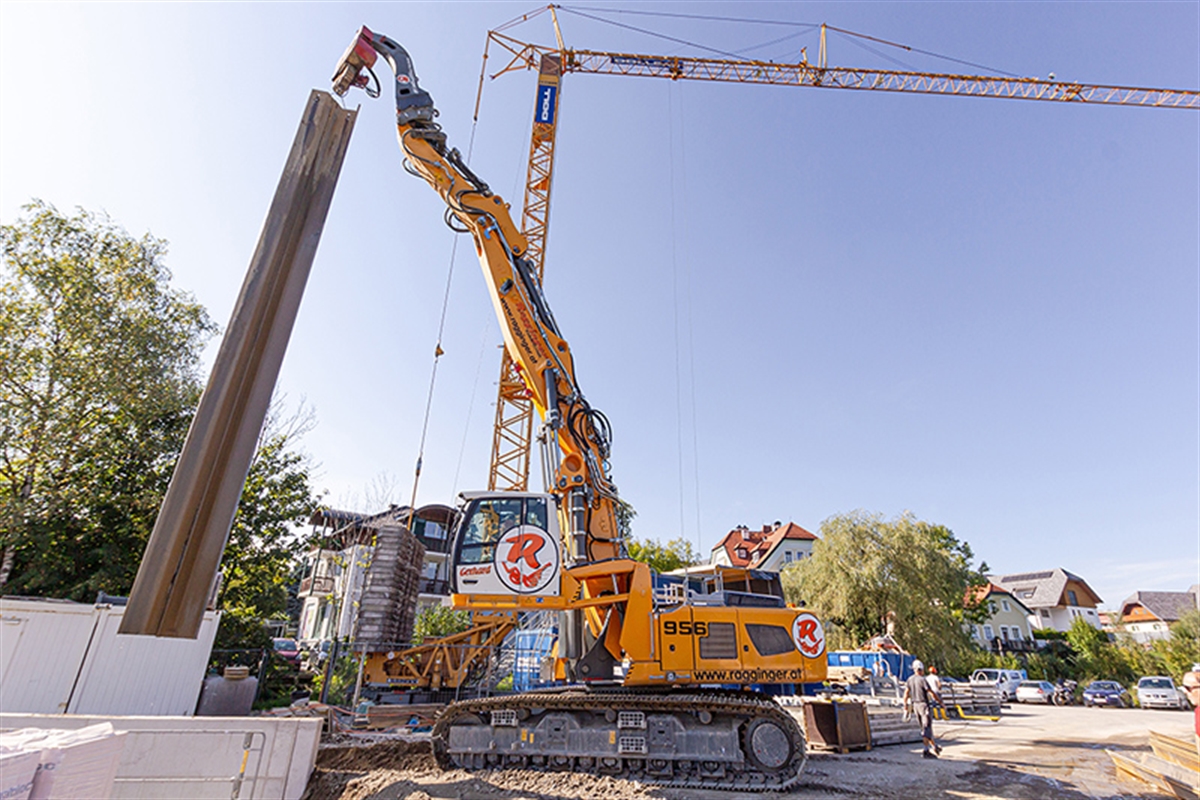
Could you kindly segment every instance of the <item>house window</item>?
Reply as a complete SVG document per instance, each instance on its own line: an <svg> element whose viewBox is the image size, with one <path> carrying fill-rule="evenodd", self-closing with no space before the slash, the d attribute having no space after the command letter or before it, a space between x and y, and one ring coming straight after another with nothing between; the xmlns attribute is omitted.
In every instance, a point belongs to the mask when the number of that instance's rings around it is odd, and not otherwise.
<svg viewBox="0 0 1200 800"><path fill-rule="evenodd" d="M991 641L994 637L994 631L992 625L988 624L985 624L983 629L984 631L984 639L987 641Z"/></svg>
<svg viewBox="0 0 1200 800"><path fill-rule="evenodd" d="M747 549L743 547L739 547L736 551L737 558L744 560L748 559L748 553Z"/></svg>
<svg viewBox="0 0 1200 800"><path fill-rule="evenodd" d="M995 614L997 610L997 606L996 606L995 602L989 601L989 605L990 613Z"/></svg>
<svg viewBox="0 0 1200 800"><path fill-rule="evenodd" d="M1001 639L1007 642L1009 637L1008 627L1003 625L999 627Z"/></svg>
<svg viewBox="0 0 1200 800"><path fill-rule="evenodd" d="M1049 611L1046 609L1041 609L1040 611L1041 617L1048 619L1049 619L1050 615Z"/></svg>
<svg viewBox="0 0 1200 800"><path fill-rule="evenodd" d="M1010 630L1011 630L1011 636L1013 640L1019 642L1023 640L1022 634L1019 627L1013 625Z"/></svg>
<svg viewBox="0 0 1200 800"><path fill-rule="evenodd" d="M1068 590L1067 594L1068 596L1069 605L1078 606L1077 596L1075 590Z"/></svg>
<svg viewBox="0 0 1200 800"><path fill-rule="evenodd" d="M793 556L792 552L788 551L784 553L784 557L785 563L789 563L793 561Z"/></svg>
<svg viewBox="0 0 1200 800"><path fill-rule="evenodd" d="M1001 604L1003 611L1007 612L1011 610L1008 600L1002 598Z"/></svg>

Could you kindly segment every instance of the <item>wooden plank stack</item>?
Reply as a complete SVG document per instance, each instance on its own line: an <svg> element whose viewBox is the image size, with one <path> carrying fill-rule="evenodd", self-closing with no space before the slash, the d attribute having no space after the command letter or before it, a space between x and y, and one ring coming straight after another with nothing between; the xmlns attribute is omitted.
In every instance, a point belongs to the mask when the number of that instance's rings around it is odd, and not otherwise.
<svg viewBox="0 0 1200 800"><path fill-rule="evenodd" d="M1142 753L1136 759L1111 750L1106 751L1114 763L1118 773L1150 784L1169 796L1183 800L1200 800L1200 753L1196 744L1155 732L1150 732L1151 753Z"/></svg>

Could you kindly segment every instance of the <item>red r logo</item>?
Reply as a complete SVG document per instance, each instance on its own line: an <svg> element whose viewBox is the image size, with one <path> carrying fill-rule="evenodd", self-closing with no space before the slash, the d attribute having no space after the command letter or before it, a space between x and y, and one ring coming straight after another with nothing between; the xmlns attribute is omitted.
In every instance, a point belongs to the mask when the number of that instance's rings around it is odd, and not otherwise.
<svg viewBox="0 0 1200 800"><path fill-rule="evenodd" d="M819 620L812 614L808 612L803 612L795 618L792 628L793 640L797 649L807 658L818 658L825 652L825 640L823 628Z"/></svg>
<svg viewBox="0 0 1200 800"><path fill-rule="evenodd" d="M519 593L541 593L551 586L559 575L560 561L558 546L547 531L532 525L524 525L506 532L494 552L493 559L497 576L508 590Z"/></svg>
<svg viewBox="0 0 1200 800"><path fill-rule="evenodd" d="M545 539L537 533L527 532L519 532L514 536L505 540L505 543L512 544L505 561L515 565L523 558L527 566L532 569L536 569L541 566L536 554L545 546Z"/></svg>

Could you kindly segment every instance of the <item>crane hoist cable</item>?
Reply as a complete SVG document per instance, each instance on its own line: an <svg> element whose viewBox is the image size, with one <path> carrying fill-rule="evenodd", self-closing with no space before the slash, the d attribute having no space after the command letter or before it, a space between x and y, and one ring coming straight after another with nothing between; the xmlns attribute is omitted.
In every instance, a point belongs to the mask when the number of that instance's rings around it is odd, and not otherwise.
<svg viewBox="0 0 1200 800"><path fill-rule="evenodd" d="M442 344L446 321L459 239L458 235L453 238L434 352L417 456L415 465L412 491L410 496L408 526L411 531L416 508L416 501L422 469L429 422L432 406L440 357L444 354ZM474 120L468 145L468 159L472 153L478 121ZM458 231L451 222L453 215L448 209L445 219L447 226L457 233L466 231ZM412 173L411 166L405 163L404 168ZM430 123L436 128L436 123Z"/></svg>

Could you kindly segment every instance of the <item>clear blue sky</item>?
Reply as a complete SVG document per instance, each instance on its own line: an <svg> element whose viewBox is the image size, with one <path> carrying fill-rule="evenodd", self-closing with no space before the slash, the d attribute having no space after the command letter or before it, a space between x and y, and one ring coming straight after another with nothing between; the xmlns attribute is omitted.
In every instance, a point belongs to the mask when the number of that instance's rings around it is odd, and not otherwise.
<svg viewBox="0 0 1200 800"><path fill-rule="evenodd" d="M1083 575L1112 607L1135 590L1182 590L1198 580L1198 220L1200 113L572 75L565 79L546 284L551 304L575 352L584 391L614 424L614 474L645 538L699 537L706 551L730 527L791 520L815 531L827 516L858 509L945 523L997 572L1063 567ZM466 152L485 32L536 4L6 4L0 5L0 218L11 222L30 198L107 212L131 231L168 238L176 286L192 291L222 325L228 318L309 90L326 87L336 61L361 23L406 44L452 142ZM385 472L407 503L452 243L436 195L401 169L388 94L363 106L280 382L291 402L307 396L320 422L306 440L332 504L360 506ZM623 5L624 9L831 24L1020 75L1142 86L1200 88L1200 4L1180 3L693 3ZM470 246L463 242L457 259L419 502L441 502L485 484L500 338ZM520 73L487 82L471 166L519 208L535 79ZM756 47L801 29L586 11L698 44L783 61L817 49L815 33ZM564 11L568 46L660 54L703 52ZM830 65L972 71L948 61L831 36ZM554 42L546 16L510 32L536 42Z"/></svg>

